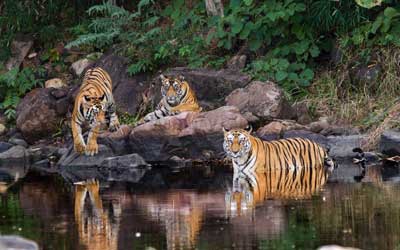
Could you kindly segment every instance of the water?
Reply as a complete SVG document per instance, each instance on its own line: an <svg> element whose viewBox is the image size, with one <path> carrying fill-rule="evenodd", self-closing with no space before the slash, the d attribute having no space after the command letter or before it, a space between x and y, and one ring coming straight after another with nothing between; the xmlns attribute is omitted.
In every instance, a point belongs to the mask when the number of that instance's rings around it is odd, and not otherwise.
<svg viewBox="0 0 400 250"><path fill-rule="evenodd" d="M22 166L10 165L0 168L0 175L4 181L0 186L0 234L16 234L34 240L44 249L103 249L261 249L315 249L321 245L336 244L367 249L400 249L400 195L399 172L397 168L370 167L363 178L359 177L360 171L357 167L348 165L342 166L325 182L328 175L323 171L302 172L299 179L294 178L291 186L286 178L280 183L271 181L275 173L257 176L232 176L231 169L224 167L197 167L175 170L165 168L146 170L136 183L114 182L106 179L94 180L85 180L75 185L77 175L64 174L64 177L39 173ZM253 183L266 183L264 188Z"/></svg>

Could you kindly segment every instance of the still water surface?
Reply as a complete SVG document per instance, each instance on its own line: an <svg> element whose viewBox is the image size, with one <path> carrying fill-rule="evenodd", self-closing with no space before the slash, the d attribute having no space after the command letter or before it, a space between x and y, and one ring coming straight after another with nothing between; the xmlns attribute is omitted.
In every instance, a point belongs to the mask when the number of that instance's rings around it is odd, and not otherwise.
<svg viewBox="0 0 400 250"><path fill-rule="evenodd" d="M400 249L400 189L398 169L391 169L388 178L381 166L370 167L363 179L357 176L360 172L356 166L342 166L327 179L329 174L322 169L304 170L291 179L282 177L287 175L275 173L267 173L256 176L232 176L231 169L224 167L200 167L171 171L165 168L145 171L136 183L118 183L106 179L94 180L82 180L74 185L77 177L69 180L55 175L46 175L18 166L7 166L7 171L0 171L3 179L11 179L0 184L0 234L17 234L36 241L44 249L86 249L90 250L105 249L148 249L314 249L325 244L337 244L365 249ZM15 184L12 179L17 175L19 179Z"/></svg>

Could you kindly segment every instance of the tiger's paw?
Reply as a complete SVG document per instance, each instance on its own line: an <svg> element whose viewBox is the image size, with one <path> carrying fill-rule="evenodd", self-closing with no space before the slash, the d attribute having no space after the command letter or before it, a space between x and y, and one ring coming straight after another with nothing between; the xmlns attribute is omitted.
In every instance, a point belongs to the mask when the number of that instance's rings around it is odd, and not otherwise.
<svg viewBox="0 0 400 250"><path fill-rule="evenodd" d="M95 179L91 179L86 181L86 186L88 190L94 194L99 192L99 181Z"/></svg>
<svg viewBox="0 0 400 250"><path fill-rule="evenodd" d="M85 154L88 156L93 156L98 153L98 146L97 142L93 142L95 143L89 143L86 147Z"/></svg>
<svg viewBox="0 0 400 250"><path fill-rule="evenodd" d="M74 148L75 152L79 154L83 154L85 152L86 148L86 146L84 144L80 143L74 143Z"/></svg>

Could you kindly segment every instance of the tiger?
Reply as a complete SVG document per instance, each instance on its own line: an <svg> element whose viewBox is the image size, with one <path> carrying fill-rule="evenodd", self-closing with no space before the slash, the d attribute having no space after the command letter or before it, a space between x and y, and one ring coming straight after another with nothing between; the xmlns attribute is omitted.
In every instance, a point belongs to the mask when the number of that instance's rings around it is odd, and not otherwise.
<svg viewBox="0 0 400 250"><path fill-rule="evenodd" d="M118 130L120 126L112 93L112 81L108 73L100 67L96 67L88 70L84 76L82 84L76 97L72 115L71 124L73 139L74 151L80 154L84 153L87 155L92 156L98 153L97 137L101 127L106 124L108 125L110 131L114 131ZM82 132L82 127L84 123L88 123L90 128L87 140L87 144L85 144Z"/></svg>
<svg viewBox="0 0 400 250"><path fill-rule="evenodd" d="M295 171L299 168L310 167L310 166L323 165L331 169L338 167L333 159L329 157L327 151L320 145L310 140L301 138L294 138L271 141L264 141L251 135L251 127L249 130L241 129L233 129L229 131L223 128L224 135L223 148L228 157L231 158L234 171L247 172L247 173L256 172L263 172L277 169Z"/></svg>
<svg viewBox="0 0 400 250"><path fill-rule="evenodd" d="M74 209L75 221L78 228L78 232L80 243L86 247L86 249L97 250L103 249L114 250L118 250L118 234L120 226L120 215L117 209L112 209L112 211L108 211L108 208L104 207L100 194L100 188L99 181L93 179L74 183L75 191ZM117 207L119 202L117 201L113 201L112 208ZM88 196L89 197L88 202L90 206L85 205Z"/></svg>
<svg viewBox="0 0 400 250"><path fill-rule="evenodd" d="M184 111L201 112L202 109L199 104L196 97L195 93L190 86L183 76L173 77L167 77L161 74L160 76L161 84L161 90L162 98L157 107L155 111L148 114L139 121L138 125L152 121L157 120L164 117L176 115Z"/></svg>
<svg viewBox="0 0 400 250"><path fill-rule="evenodd" d="M229 215L233 217L248 213L257 205L268 199L309 199L314 194L319 191L326 182L332 170L322 165L317 165L299 168L298 169L282 168L269 169L264 172L234 172L232 188L225 193L225 200L226 208Z"/></svg>

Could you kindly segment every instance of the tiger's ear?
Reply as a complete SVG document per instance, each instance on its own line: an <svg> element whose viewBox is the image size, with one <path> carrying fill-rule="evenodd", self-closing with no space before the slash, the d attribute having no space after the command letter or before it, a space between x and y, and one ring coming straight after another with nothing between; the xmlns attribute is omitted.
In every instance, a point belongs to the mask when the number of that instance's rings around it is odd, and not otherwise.
<svg viewBox="0 0 400 250"><path fill-rule="evenodd" d="M180 75L179 74L178 78L180 81L184 81L185 80L184 76Z"/></svg>
<svg viewBox="0 0 400 250"><path fill-rule="evenodd" d="M252 131L252 126L251 125L247 125L245 129L250 135Z"/></svg>
<svg viewBox="0 0 400 250"><path fill-rule="evenodd" d="M105 99L105 94L104 94L100 97L100 101L104 101Z"/></svg>
<svg viewBox="0 0 400 250"><path fill-rule="evenodd" d="M167 79L163 74L159 74L161 75L159 76L162 82L166 80Z"/></svg>
<svg viewBox="0 0 400 250"><path fill-rule="evenodd" d="M222 129L224 133L224 134L228 132L229 132L223 125Z"/></svg>

